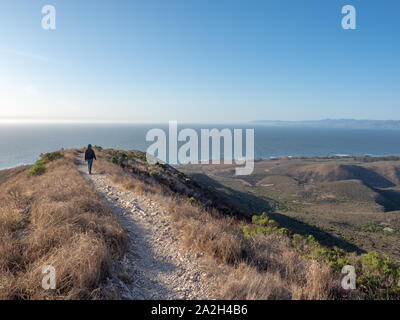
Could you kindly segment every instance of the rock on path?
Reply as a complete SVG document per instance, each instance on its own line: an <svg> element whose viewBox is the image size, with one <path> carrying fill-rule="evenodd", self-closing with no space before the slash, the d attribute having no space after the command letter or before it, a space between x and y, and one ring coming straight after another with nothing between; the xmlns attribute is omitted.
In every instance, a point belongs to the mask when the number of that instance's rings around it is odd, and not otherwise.
<svg viewBox="0 0 400 320"><path fill-rule="evenodd" d="M107 279L107 287L114 289L120 299L135 299L139 300L164 299L206 299L212 297L211 280L200 269L197 262L197 256L186 251L178 245L177 240L171 231L170 223L165 213L165 209L154 201L146 197L124 189L111 182L106 174L99 174L94 171L92 175L87 175L87 165L79 158L79 170L82 174L94 187L100 196L114 212L130 237L128 251L123 259L113 265L114 270L112 278Z"/></svg>

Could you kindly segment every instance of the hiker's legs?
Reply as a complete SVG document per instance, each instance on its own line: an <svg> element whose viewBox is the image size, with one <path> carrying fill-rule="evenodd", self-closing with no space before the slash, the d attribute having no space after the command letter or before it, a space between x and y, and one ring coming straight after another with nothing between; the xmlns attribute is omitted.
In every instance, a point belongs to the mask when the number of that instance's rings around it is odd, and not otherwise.
<svg viewBox="0 0 400 320"><path fill-rule="evenodd" d="M88 171L90 175L92 170L93 159L89 159L88 162Z"/></svg>

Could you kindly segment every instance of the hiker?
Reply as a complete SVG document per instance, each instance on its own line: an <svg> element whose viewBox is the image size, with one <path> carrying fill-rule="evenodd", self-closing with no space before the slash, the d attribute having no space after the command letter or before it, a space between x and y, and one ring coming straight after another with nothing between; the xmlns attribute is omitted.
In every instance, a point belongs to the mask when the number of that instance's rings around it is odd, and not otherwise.
<svg viewBox="0 0 400 320"><path fill-rule="evenodd" d="M96 157L94 150L92 148L91 144L89 144L87 150L85 152L85 161L89 162L88 163L88 169L89 175L91 175L93 160L93 159L97 160Z"/></svg>

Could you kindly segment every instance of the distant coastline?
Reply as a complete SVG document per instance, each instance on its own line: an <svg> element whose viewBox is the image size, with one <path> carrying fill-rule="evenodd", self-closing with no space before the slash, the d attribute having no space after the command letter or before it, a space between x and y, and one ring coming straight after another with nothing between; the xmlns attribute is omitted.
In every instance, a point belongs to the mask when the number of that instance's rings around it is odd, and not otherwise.
<svg viewBox="0 0 400 320"><path fill-rule="evenodd" d="M354 129L358 128L363 129L400 129L400 120L367 120L345 119L324 119L322 120L311 120L295 121L273 120L256 120L250 121L250 123L257 124L262 124L270 126L295 127L302 127L325 128L345 128Z"/></svg>
<svg viewBox="0 0 400 320"><path fill-rule="evenodd" d="M332 155L310 156L302 156L296 155L278 156L276 157L272 156L268 158L255 158L254 161L275 160L281 160L285 159L294 160L332 160L351 159L363 162L389 161L400 161L400 154L382 155L359 154L359 155L356 154L352 155L338 154L336 155Z"/></svg>
<svg viewBox="0 0 400 320"><path fill-rule="evenodd" d="M190 125L197 132L203 128L208 129L238 128L245 129L250 128L255 129L255 158L266 158L285 156L301 156L306 157L348 155L360 155L383 156L400 154L400 130L378 129L359 129L325 128L290 126L272 126L261 124L249 123L245 124L224 124L218 125L212 124ZM115 148L125 150L137 150L146 151L151 142L146 142L146 133L153 128L168 128L164 125L156 124L105 125L101 124L80 125L64 124L53 125L47 124L35 125L27 124L25 125L14 125L0 126L0 156L0 169L11 168L20 165L33 163L39 158L40 154L60 149L81 148L89 143L107 148Z"/></svg>

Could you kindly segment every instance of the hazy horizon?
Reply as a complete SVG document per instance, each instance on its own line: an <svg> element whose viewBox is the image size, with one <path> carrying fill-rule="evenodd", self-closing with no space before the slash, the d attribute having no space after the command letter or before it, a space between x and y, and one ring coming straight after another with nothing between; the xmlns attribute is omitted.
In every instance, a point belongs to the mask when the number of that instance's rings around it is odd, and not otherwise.
<svg viewBox="0 0 400 320"><path fill-rule="evenodd" d="M131 121L127 120L125 121L101 120L79 119L50 119L28 118L0 118L0 124L166 124L172 120L164 121ZM259 124L263 124L263 122L300 122L316 122L329 120L334 121L346 121L350 120L355 121L383 121L381 122L390 121L400 121L400 119L367 119L345 118L327 118L323 119L317 119L313 120L309 119L292 120L278 119L255 119L247 121L179 121L179 123L184 124L251 124L255 125Z"/></svg>

